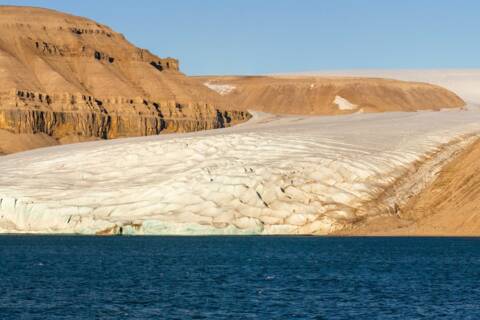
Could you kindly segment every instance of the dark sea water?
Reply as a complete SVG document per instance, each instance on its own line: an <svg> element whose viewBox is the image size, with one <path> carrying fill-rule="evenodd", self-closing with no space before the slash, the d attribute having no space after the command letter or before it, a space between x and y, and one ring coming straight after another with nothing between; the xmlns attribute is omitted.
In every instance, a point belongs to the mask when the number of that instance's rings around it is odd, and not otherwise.
<svg viewBox="0 0 480 320"><path fill-rule="evenodd" d="M292 237L105 237L51 236L0 236L0 319L417 319L480 319L480 239L466 238L336 238Z"/></svg>

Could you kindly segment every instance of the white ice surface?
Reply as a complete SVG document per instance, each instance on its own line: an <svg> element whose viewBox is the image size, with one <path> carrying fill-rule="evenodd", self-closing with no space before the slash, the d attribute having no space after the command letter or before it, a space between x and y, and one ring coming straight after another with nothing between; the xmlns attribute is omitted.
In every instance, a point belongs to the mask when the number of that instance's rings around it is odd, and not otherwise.
<svg viewBox="0 0 480 320"><path fill-rule="evenodd" d="M396 202L421 184L432 171L412 177L415 164L423 161L432 162L450 157L457 146L461 147L470 141L467 137L480 132L480 113L474 110L445 112L430 112L363 114L324 117L256 115L250 122L232 128L185 134L176 134L83 143L41 149L0 157L0 232L85 233L94 233L121 227L124 233L153 234L269 234L328 233L364 215L373 215L394 208ZM410 184L404 184L386 198L384 191L389 190L397 180L410 175Z"/></svg>
<svg viewBox="0 0 480 320"><path fill-rule="evenodd" d="M209 82L205 82L204 85L206 86L210 89L215 91L221 95L226 95L232 92L236 87L232 85L226 84L216 84Z"/></svg>

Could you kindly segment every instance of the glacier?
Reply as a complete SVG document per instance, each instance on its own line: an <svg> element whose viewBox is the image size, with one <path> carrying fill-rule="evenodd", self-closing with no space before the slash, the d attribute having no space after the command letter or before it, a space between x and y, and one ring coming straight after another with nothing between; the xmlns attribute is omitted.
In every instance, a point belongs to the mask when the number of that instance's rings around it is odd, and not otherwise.
<svg viewBox="0 0 480 320"><path fill-rule="evenodd" d="M363 219L378 215L396 214L400 205L430 182L443 164L480 136L480 112L476 109L445 111L403 112L333 116L284 116L258 113L248 122L231 128L184 134L176 134L91 142L46 148L0 157L0 233L146 234L191 235L224 234L327 234L343 229Z"/></svg>

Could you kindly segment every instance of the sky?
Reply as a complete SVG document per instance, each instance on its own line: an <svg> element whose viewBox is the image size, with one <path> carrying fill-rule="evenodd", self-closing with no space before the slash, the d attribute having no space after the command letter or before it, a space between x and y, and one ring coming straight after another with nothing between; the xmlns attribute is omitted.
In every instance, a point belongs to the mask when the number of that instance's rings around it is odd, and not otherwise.
<svg viewBox="0 0 480 320"><path fill-rule="evenodd" d="M129 41L162 57L170 56L180 59L180 69L188 75L259 74L357 69L480 68L480 17L480 0L267 0L134 0L121 0L5 1L1 4L25 5L49 8L90 18L104 24L125 35Z"/></svg>

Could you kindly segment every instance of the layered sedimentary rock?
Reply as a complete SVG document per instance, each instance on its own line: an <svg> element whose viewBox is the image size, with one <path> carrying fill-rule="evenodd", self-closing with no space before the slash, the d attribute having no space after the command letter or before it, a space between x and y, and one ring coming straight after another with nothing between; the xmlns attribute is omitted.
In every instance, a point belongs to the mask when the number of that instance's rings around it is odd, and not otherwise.
<svg viewBox="0 0 480 320"><path fill-rule="evenodd" d="M106 139L133 136L152 135L164 132L186 132L224 127L248 119L248 113L243 111L221 110L204 103L193 103L183 104L172 101L152 101L141 97L129 98L122 97L99 99L91 96L79 94L50 94L18 90L12 95L0 98L2 109L0 109L0 127L14 133L27 134L45 133L58 139L72 135L101 138Z"/></svg>
<svg viewBox="0 0 480 320"><path fill-rule="evenodd" d="M46 134L61 142L71 140L72 135L79 139L112 138L156 134L163 132L182 132L222 127L250 118L247 112L236 112L221 100L217 94L185 76L179 70L179 64L176 59L158 57L147 50L138 48L127 41L124 36L103 25L87 19L38 8L0 6L0 129L17 134Z"/></svg>
<svg viewBox="0 0 480 320"><path fill-rule="evenodd" d="M287 76L211 77L197 77L198 81L223 96L226 100L240 108L287 114L306 114L319 115L346 114L356 112L415 111L420 110L433 110L463 107L466 103L453 92L438 86L426 83L401 81L392 79L350 77L345 76Z"/></svg>

